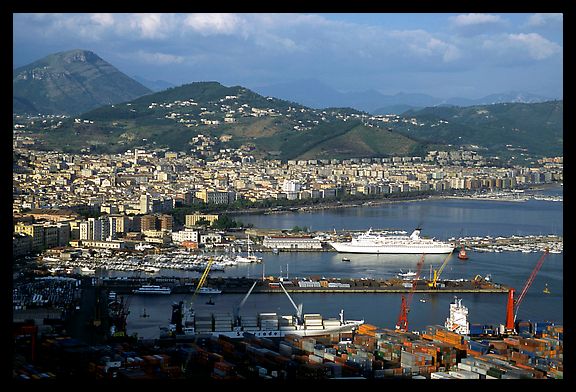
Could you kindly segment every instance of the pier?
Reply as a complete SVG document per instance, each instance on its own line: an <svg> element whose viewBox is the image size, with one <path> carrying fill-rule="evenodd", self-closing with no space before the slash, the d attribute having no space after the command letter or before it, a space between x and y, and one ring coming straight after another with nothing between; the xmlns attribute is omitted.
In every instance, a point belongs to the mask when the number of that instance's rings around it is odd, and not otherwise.
<svg viewBox="0 0 576 392"><path fill-rule="evenodd" d="M222 294L245 294L250 288L254 281L258 282L253 290L252 294L262 294L284 293L279 284L282 284L288 293L311 294L375 294L388 294L409 293L412 289L412 281L397 279L359 279L341 278L317 279L313 277L305 278L285 279L281 281L275 277L269 277L265 279L233 278L217 277L219 278L208 278L204 286L222 289ZM164 278L131 278L125 279L111 278L99 280L99 284L106 289L122 294L131 294L133 290L145 284L154 284L172 288L172 294L180 294L193 293L198 283L198 279L192 278ZM507 293L509 288L500 284L480 279L438 280L435 288L430 286L431 282L425 279L418 279L414 291L416 293Z"/></svg>

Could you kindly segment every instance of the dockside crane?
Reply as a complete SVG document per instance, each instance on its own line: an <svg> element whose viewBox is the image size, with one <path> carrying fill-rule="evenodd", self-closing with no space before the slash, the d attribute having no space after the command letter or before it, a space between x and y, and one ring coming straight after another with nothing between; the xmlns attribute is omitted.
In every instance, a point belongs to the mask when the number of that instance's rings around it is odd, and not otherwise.
<svg viewBox="0 0 576 392"><path fill-rule="evenodd" d="M448 262L451 258L454 252L450 252L439 269L433 271L433 276L432 281L428 283L428 286L435 289L437 288L437 281L446 266Z"/></svg>
<svg viewBox="0 0 576 392"><path fill-rule="evenodd" d="M214 258L210 257L208 261L205 269L201 277L198 282L197 286L193 294L191 301L193 303L197 294L199 291L203 286L209 274L209 272L214 261Z"/></svg>
<svg viewBox="0 0 576 392"><path fill-rule="evenodd" d="M549 253L549 249L547 247L544 252L537 262L535 266L527 280L520 294L516 300L514 300L514 289L510 289L508 298L506 319L506 323L505 328L509 331L514 331L514 326L520 305L525 297L536 276L543 264L545 260Z"/></svg>
<svg viewBox="0 0 576 392"><path fill-rule="evenodd" d="M420 259L417 264L417 269L416 274L412 282L412 286L408 294L407 299L403 294L401 301L401 308L400 312L396 326L396 329L403 331L408 331L408 322L407 315L410 310L410 306L417 282L420 276L421 271L424 263L425 255L423 253Z"/></svg>

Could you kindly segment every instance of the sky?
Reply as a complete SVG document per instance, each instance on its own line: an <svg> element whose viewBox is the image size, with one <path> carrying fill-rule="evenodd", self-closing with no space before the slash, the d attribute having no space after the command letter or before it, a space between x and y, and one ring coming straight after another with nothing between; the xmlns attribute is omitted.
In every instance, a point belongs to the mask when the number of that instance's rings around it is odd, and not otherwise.
<svg viewBox="0 0 576 392"><path fill-rule="evenodd" d="M76 49L83 49L92 51L130 77L138 76L152 81L161 80L177 85L198 81L217 81L227 86L240 85L252 89L265 86L315 79L341 92L376 90L384 94L420 93L442 98L458 97L475 99L491 94L518 91L554 98L563 98L563 13L469 13L455 14L433 13L336 13L318 14L260 13L140 14L118 13L47 14L15 13L13 17L13 68L23 66L52 53Z"/></svg>

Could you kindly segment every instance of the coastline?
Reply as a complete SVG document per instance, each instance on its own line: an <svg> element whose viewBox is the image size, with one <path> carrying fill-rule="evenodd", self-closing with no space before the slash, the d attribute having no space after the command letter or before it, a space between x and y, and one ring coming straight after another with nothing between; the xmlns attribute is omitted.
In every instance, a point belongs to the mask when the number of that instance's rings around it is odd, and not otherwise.
<svg viewBox="0 0 576 392"><path fill-rule="evenodd" d="M287 206L280 209L272 207L268 208L253 208L235 211L230 211L230 214L235 215L266 214L282 214L298 212L307 212L331 209L347 208L367 206L374 206L404 202L417 202L430 199L434 200L453 199L469 200L488 201L498 201L521 202L525 199L514 199L503 197L496 197L492 198L484 197L474 197L474 193L460 195L444 195L440 194L430 195L411 196L397 197L392 199L386 198L363 201L359 200L355 201L343 202L337 201L321 203L319 205L307 206ZM546 184L535 184L523 190L530 190L539 191L551 188L561 187L559 183L550 183Z"/></svg>

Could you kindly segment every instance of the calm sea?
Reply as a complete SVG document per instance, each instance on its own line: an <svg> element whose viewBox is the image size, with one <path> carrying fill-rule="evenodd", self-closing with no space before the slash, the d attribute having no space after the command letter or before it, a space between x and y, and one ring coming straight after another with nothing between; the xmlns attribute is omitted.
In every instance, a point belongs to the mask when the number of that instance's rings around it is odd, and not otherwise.
<svg viewBox="0 0 576 392"><path fill-rule="evenodd" d="M445 240L451 237L474 236L496 236L563 234L563 202L532 200L522 202L445 199L430 199L421 201L397 202L383 205L266 215L243 215L235 218L259 228L291 229L295 226L306 227L315 231L386 229L404 230L410 233L417 225L423 228L422 235ZM401 271L414 270L420 256L393 255L347 255L351 262L342 262L342 256L335 252L282 252L277 255L265 252L263 264L247 264L229 268L224 272L214 272L210 276L235 276L260 277L266 275L295 277L322 276L326 277L381 278L393 277ZM394 328L400 311L401 294L292 294L295 304L303 303L304 313L320 313L325 317L336 317L342 308L347 319L363 319L368 323L387 328ZM445 279L470 279L478 275L489 276L495 282L521 290L542 254L538 253L506 252L498 253L469 252L469 260L462 261L453 256L448 262L442 274ZM549 321L563 324L563 254L549 254L521 305L517 316L518 320ZM136 333L143 338L156 338L159 334L159 327L169 322L172 302L190 301L191 295L152 296L129 296L130 312L128 319L128 334ZM442 324L449 315L449 305L455 294L414 294L408 319L410 329L423 330L427 325ZM459 294L463 304L469 308L469 322L497 325L505 322L507 294ZM253 294L248 299L239 314L255 314L259 312L274 312L291 315L295 311L289 299L283 294ZM206 305L207 298L199 295L194 302L198 311L232 312L245 295L229 294L212 297L216 305ZM427 255L422 272L426 276L441 265L445 256ZM199 273L165 270L160 274L170 276L198 276ZM563 195L561 186L537 192L544 195ZM546 284L550 290L550 295L541 293ZM148 318L140 317L143 312L150 314Z"/></svg>

